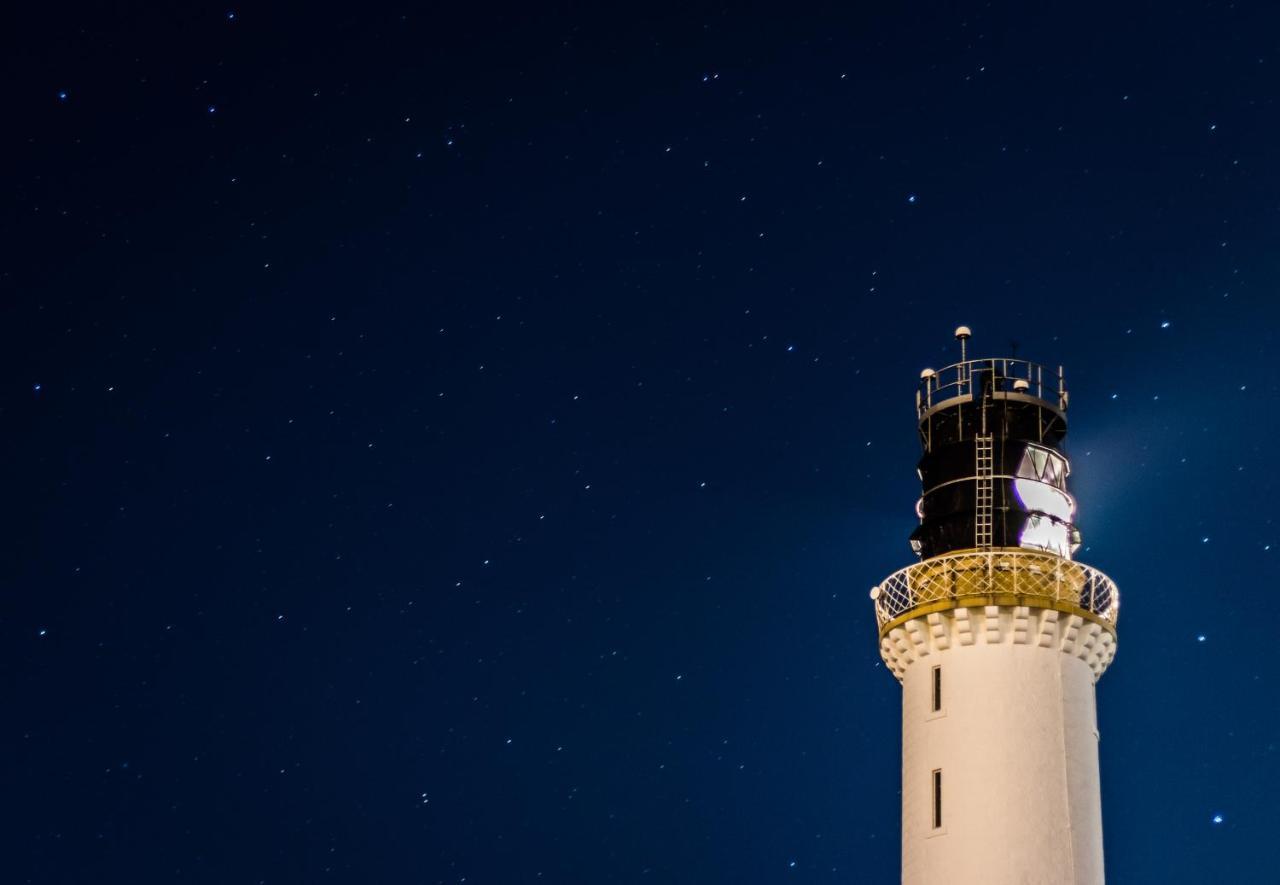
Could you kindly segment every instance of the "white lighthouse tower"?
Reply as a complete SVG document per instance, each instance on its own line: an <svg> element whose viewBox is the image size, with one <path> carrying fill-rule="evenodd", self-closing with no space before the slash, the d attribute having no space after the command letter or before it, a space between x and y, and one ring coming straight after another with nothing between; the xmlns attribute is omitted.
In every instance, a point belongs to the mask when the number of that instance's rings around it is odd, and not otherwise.
<svg viewBox="0 0 1280 885"><path fill-rule="evenodd" d="M902 882L906 885L1093 885L1104 882L1095 684L1115 655L1119 598L1114 582L1098 571L1071 559L1079 544L1075 501L1066 488L1071 465L1063 451L1068 397L1062 372L1017 359L965 359L969 328L960 326L961 361L944 369L923 371L916 399L922 454L918 469L923 492L916 509L921 522L910 540L921 561L896 572L872 589L883 660L903 686L902 823Z"/></svg>

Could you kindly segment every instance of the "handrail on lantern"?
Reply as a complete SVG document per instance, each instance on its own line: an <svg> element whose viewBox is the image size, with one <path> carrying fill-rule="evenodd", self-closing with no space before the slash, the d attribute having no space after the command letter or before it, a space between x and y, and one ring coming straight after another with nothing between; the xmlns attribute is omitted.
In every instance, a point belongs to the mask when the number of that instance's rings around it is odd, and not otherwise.
<svg viewBox="0 0 1280 885"><path fill-rule="evenodd" d="M973 398L976 383L984 383L980 380L990 377L992 393L1029 396L1051 403L1056 403L1059 411L1066 411L1067 395L1062 366L1055 370L1026 360L1011 358L986 358L962 361L937 370L927 369L922 372L917 395L917 412L920 419L937 404L958 398Z"/></svg>

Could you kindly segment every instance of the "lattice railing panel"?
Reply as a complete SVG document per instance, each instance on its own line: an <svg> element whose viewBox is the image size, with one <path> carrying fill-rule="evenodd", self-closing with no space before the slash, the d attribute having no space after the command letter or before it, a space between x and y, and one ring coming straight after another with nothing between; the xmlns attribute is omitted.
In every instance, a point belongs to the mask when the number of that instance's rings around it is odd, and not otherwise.
<svg viewBox="0 0 1280 885"><path fill-rule="evenodd" d="M1088 612L1113 625L1118 617L1119 594L1114 582L1098 570L1054 555L1018 549L996 549L988 551L963 552L934 557L895 572L872 590L878 624L882 626L910 610L930 603L997 596L1037 599L1066 604Z"/></svg>

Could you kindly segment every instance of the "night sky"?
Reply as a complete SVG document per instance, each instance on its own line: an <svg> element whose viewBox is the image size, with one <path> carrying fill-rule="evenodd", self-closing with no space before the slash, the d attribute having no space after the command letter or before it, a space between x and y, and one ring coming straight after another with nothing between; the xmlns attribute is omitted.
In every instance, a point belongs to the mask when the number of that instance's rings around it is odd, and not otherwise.
<svg viewBox="0 0 1280 885"><path fill-rule="evenodd" d="M973 326L970 356L1017 356L1066 367L1082 560L1112 575L1123 592L1118 657L1098 688L1106 861L1112 883L1273 882L1280 729L1276 643L1280 258L1280 9L1271 4L1133 4L1125 10L1002 4L657 9L606 5L432 10L426 6L52 7L7 18L3 36L0 431L9 489L0 572L4 881L42 883L894 883L899 869L899 686L880 662L869 587L909 562L917 485L914 389L920 369L956 361L955 325Z"/></svg>

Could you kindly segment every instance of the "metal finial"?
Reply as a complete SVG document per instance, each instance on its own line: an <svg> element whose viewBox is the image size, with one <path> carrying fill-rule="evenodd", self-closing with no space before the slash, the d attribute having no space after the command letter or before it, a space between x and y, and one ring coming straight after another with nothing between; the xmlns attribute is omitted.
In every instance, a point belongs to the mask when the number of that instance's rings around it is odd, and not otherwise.
<svg viewBox="0 0 1280 885"><path fill-rule="evenodd" d="M961 350L961 362L966 362L966 341L972 334L971 330L968 326L962 325L957 327L954 333L956 339L960 342Z"/></svg>

